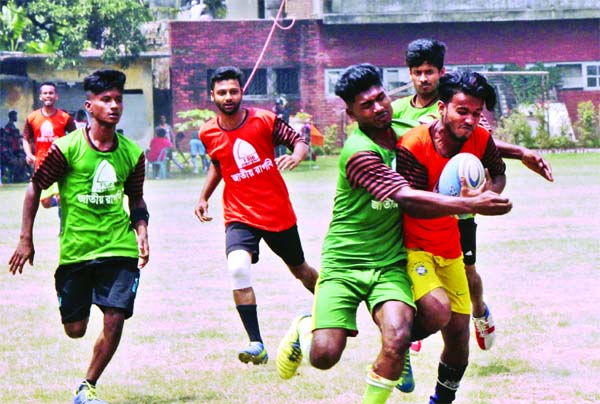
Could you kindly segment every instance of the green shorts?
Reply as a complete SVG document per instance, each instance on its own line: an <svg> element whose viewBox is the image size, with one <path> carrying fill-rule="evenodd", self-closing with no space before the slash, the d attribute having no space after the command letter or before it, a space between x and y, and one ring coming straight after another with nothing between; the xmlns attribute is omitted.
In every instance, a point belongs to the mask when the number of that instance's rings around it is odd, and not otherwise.
<svg viewBox="0 0 600 404"><path fill-rule="evenodd" d="M370 313L381 303L388 301L402 301L411 307L415 308L414 300L410 280L406 271L406 261L402 261L394 265L381 268L350 269L334 268L322 268L316 288L313 311L314 317L314 329L335 328L347 329L350 336L358 335L356 320L357 309L361 302L365 302Z"/></svg>

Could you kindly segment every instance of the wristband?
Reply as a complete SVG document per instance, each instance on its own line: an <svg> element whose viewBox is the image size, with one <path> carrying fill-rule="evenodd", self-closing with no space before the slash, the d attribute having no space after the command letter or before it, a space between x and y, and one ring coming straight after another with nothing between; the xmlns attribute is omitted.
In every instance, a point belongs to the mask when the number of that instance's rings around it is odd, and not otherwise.
<svg viewBox="0 0 600 404"><path fill-rule="evenodd" d="M143 220L148 224L149 222L149 214L147 209L145 208L134 208L130 213L130 218L132 227L134 227L138 221Z"/></svg>

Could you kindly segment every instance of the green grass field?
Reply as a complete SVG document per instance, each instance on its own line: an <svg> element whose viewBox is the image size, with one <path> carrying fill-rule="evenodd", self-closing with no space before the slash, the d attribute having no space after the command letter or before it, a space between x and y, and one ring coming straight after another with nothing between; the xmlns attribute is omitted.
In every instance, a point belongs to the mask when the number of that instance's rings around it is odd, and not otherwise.
<svg viewBox="0 0 600 404"><path fill-rule="evenodd" d="M261 261L252 268L263 335L272 359L266 366L247 366L238 362L235 352L247 342L235 309L225 268L223 224L219 189L211 200L212 223L200 224L192 214L204 177L175 174L173 179L146 182L146 197L151 215L150 232L151 262L143 272L134 317L127 322L121 345L98 385L99 396L112 404L241 403L359 403L364 389L364 370L379 350L379 335L364 306L359 309L359 336L350 340L339 365L325 372L302 365L300 375L286 382L279 379L275 365L276 348L292 317L311 306L311 296L288 272L284 265L263 244ZM505 217L479 217L478 267L484 281L485 294L496 319L498 337L492 351L481 352L472 337L470 364L458 394L457 403L576 403L600 401L600 312L596 306L600 295L600 175L600 153L547 155L554 168L555 183L548 183L517 162L509 162L506 194L514 201L513 211ZM58 221L56 209L39 211L34 234L36 250L35 265L16 277L10 275L6 264L18 240L25 184L0 187L4 213L0 222L0 256L6 267L0 279L0 404L70 403L71 391L84 375L101 322L101 311L93 309L88 335L72 341L63 334L54 291L53 274L58 258ZM320 158L315 167L304 165L285 175L294 203L307 260L318 266L321 243L330 218L336 175L334 158ZM424 341L420 355L412 358L417 385L414 394L393 393L388 403L425 403L433 391L441 342L438 334Z"/></svg>

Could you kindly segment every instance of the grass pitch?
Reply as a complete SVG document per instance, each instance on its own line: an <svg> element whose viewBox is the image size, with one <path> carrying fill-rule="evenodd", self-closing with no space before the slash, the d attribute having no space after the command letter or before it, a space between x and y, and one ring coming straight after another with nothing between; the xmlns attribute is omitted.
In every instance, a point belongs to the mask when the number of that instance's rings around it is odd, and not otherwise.
<svg viewBox="0 0 600 404"><path fill-rule="evenodd" d="M238 362L235 352L247 342L235 310L225 267L223 222L219 188L210 201L211 224L200 224L192 214L204 177L175 174L171 180L148 180L145 189L151 216L150 231L151 261L143 272L134 317L127 321L121 345L98 385L99 396L112 404L223 403L276 403L359 403L364 389L364 370L379 350L379 335L363 306L359 311L359 336L350 340L341 362L325 373L302 364L299 376L287 381L279 380L275 366L276 347L294 315L311 307L311 296L265 245L261 245L261 261L252 268L263 334L271 360L266 366L247 366ZM597 385L600 378L600 314L596 306L600 292L599 242L600 238L600 153L547 155L554 168L555 182L550 184L517 162L508 161L508 184L505 192L514 202L513 212L503 217L478 217L478 268L484 280L485 295L496 318L498 337L492 351L481 352L472 337L470 364L458 393L457 403L575 403L600 401ZM19 237L24 185L6 185L0 189L4 210L0 224L0 253L6 268L0 279L0 403L71 403L71 391L83 377L102 321L99 310L93 309L88 334L80 340L69 340L62 331L53 284L53 274L58 258L58 222L56 209L38 211L34 236L36 250L35 265L17 277L10 276L6 265ZM307 260L318 267L321 243L331 216L336 175L335 158L320 158L315 165L305 164L285 176L297 215ZM437 334L424 341L421 353L412 359L417 385L415 392L407 396L395 390L388 402L425 403L434 389L441 339Z"/></svg>

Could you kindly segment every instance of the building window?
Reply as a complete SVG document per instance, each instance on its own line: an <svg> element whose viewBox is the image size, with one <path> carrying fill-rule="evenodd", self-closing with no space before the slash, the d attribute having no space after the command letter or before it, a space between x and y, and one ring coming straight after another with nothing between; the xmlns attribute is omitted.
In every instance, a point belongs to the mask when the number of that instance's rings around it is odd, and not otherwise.
<svg viewBox="0 0 600 404"><path fill-rule="evenodd" d="M409 72L408 68L383 68L383 81L384 87L388 92L394 90L399 89L406 85L410 80Z"/></svg>
<svg viewBox="0 0 600 404"><path fill-rule="evenodd" d="M244 95L252 97L253 96L267 96L267 73L266 69L257 69L247 89L245 90ZM253 69L242 69L244 76L245 80L243 86L245 86L248 79L249 79Z"/></svg>
<svg viewBox="0 0 600 404"><path fill-rule="evenodd" d="M410 82L410 78L408 68L404 67L389 67L387 68L380 69L380 75L382 78L383 85L386 91L389 91L397 89L405 85ZM327 97L335 97L335 85L340 75L344 69L325 69L325 93Z"/></svg>
<svg viewBox="0 0 600 404"><path fill-rule="evenodd" d="M586 77L587 87L595 89L600 88L600 64L591 64L586 66Z"/></svg>
<svg viewBox="0 0 600 404"><path fill-rule="evenodd" d="M325 93L326 97L335 97L335 85L339 77L343 70L344 69L325 69Z"/></svg>
<svg viewBox="0 0 600 404"><path fill-rule="evenodd" d="M562 83L562 88L567 89L582 88L584 87L583 83L582 66L581 64L557 64L556 66L559 70L561 75Z"/></svg>
<svg viewBox="0 0 600 404"><path fill-rule="evenodd" d="M277 94L294 95L299 95L299 74L298 69L294 68L277 68L279 69L274 69L275 87Z"/></svg>

